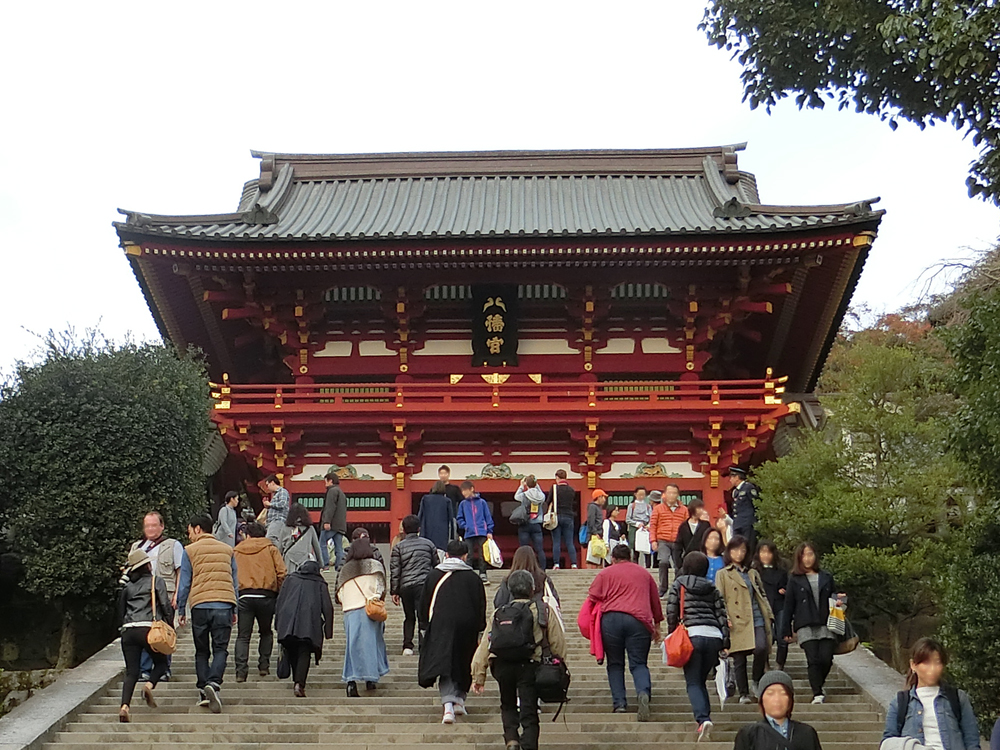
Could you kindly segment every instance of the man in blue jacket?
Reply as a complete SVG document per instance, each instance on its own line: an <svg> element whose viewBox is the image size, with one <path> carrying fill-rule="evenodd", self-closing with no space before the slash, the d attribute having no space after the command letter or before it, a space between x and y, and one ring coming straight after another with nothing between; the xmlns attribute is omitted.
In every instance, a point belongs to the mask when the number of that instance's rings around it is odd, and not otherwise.
<svg viewBox="0 0 1000 750"><path fill-rule="evenodd" d="M464 498L459 506L457 518L457 526L470 551L469 562L473 569L478 571L484 584L488 584L485 561L483 557L483 547L486 541L493 539L494 523L489 505L475 490L474 484L470 481L464 481L460 488Z"/></svg>

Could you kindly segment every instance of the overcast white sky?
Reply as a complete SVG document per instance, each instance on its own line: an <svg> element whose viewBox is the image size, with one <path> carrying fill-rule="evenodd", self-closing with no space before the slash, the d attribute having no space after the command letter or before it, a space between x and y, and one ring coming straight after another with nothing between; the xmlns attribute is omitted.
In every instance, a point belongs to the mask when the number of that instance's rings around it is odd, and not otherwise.
<svg viewBox="0 0 1000 750"><path fill-rule="evenodd" d="M947 125L921 131L904 123L896 132L874 118L849 112L801 112L786 102L770 116L741 103L740 67L696 30L704 6L692 0L593 2L265 2L10 3L5 7L0 138L5 153L0 171L0 243L5 293L0 325L0 370L37 346L30 331L97 325L110 336L156 337L156 329L111 225L118 207L157 213L206 213L235 210L243 182L260 171L249 149L300 152L684 147L749 141L739 166L756 173L764 203L831 203L880 196L887 213L854 301L882 310L896 309L920 292L914 280L932 263L988 247L1000 233L1000 209L967 197L964 180L975 149Z"/></svg>

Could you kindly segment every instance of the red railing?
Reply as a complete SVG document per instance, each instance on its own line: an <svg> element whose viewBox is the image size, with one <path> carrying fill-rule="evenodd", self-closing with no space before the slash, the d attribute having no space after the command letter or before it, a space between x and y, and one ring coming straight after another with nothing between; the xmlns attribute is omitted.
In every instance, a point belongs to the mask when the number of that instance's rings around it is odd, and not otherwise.
<svg viewBox="0 0 1000 750"><path fill-rule="evenodd" d="M287 385L264 384L238 385L225 383L212 385L216 410L235 414L277 410L294 413L382 414L386 416L414 412L584 412L598 409L602 411L710 411L718 407L767 411L781 405L782 379L758 380L567 383L536 383L493 384L482 382L460 382L452 385L423 383L379 384L372 383Z"/></svg>

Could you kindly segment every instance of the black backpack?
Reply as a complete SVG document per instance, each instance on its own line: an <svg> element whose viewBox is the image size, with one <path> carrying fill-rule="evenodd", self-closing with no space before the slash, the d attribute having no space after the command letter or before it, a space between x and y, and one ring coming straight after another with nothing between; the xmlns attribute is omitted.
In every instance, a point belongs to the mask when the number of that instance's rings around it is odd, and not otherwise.
<svg viewBox="0 0 1000 750"><path fill-rule="evenodd" d="M552 654L547 638L545 634L549 618L548 606L543 603L537 603L539 611L539 623L543 629L542 648L542 657L536 671L535 687L537 696L540 701L547 703L560 703L559 707L551 720L556 721L564 706L569 700L568 693L571 680L571 675L564 660Z"/></svg>
<svg viewBox="0 0 1000 750"><path fill-rule="evenodd" d="M947 699L956 720L960 725L962 716L962 706L957 688L944 684L940 684L940 693ZM911 696L909 690L904 690L897 693L897 736L901 736L904 726Z"/></svg>
<svg viewBox="0 0 1000 750"><path fill-rule="evenodd" d="M490 633L490 651L497 659L513 662L523 662L530 661L537 646L534 637L534 618L528 602L514 602L501 607L495 612Z"/></svg>

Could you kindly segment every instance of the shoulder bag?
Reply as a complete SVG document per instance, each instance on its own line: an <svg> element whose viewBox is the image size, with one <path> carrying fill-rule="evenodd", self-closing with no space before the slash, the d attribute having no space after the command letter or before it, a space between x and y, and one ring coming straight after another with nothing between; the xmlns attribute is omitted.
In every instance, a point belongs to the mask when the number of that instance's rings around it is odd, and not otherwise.
<svg viewBox="0 0 1000 750"><path fill-rule="evenodd" d="M556 485L553 485L552 490L552 501L549 509L545 514L543 520L543 529L551 531L558 527L559 523L557 512L557 498Z"/></svg>
<svg viewBox="0 0 1000 750"><path fill-rule="evenodd" d="M355 577L352 581L366 600L365 611L369 619L376 622L385 622L388 617L387 609L383 600L374 596L370 598L365 595Z"/></svg>
<svg viewBox="0 0 1000 750"><path fill-rule="evenodd" d="M176 631L171 625L157 618L156 591L155 592L156 578L155 573L151 578L151 596L153 621L147 636L147 642L152 651L169 656L176 651Z"/></svg>
<svg viewBox="0 0 1000 750"><path fill-rule="evenodd" d="M681 668L689 661L694 649L684 622L685 596L685 587L680 585L680 603L679 622L677 628L664 639L664 651L665 661L668 666Z"/></svg>

